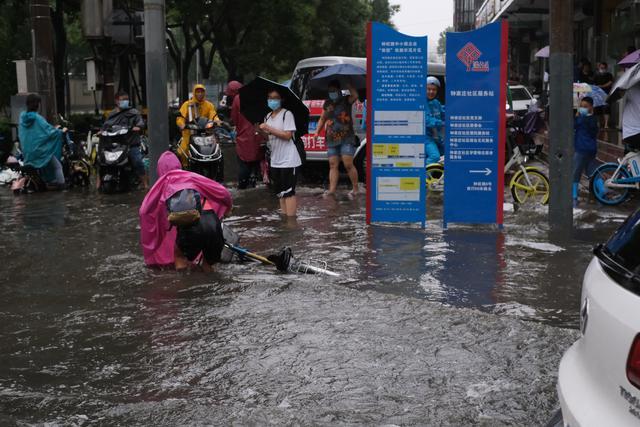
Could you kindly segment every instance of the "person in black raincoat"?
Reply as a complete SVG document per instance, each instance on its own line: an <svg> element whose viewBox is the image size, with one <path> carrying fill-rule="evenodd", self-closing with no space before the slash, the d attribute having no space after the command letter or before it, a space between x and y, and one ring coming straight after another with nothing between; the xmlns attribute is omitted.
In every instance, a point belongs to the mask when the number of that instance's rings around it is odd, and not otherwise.
<svg viewBox="0 0 640 427"><path fill-rule="evenodd" d="M102 132L114 126L120 126L125 127L131 130L128 135L129 151L129 159L144 188L147 189L149 186L140 145L140 133L145 127L145 123L139 111L130 105L129 95L123 91L119 91L116 96L116 108L110 112L102 127ZM98 178L98 188L100 183Z"/></svg>

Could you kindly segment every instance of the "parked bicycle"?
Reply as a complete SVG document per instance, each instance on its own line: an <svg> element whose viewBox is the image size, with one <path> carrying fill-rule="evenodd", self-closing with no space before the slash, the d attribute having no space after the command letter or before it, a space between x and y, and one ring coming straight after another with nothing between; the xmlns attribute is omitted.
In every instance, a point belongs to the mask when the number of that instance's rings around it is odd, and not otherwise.
<svg viewBox="0 0 640 427"><path fill-rule="evenodd" d="M527 120L526 115L524 120L514 120L509 122L508 133L507 149L511 156L505 165L505 173L515 172L509 182L509 186L514 202L520 205L533 204L547 205L549 199L550 189L549 179L543 171L534 166L526 166L527 162L532 159L541 152L542 146L535 143L531 132L525 131ZM442 158L440 162L427 165L426 170L426 183L428 191L439 192L444 191L444 162Z"/></svg>
<svg viewBox="0 0 640 427"><path fill-rule="evenodd" d="M606 205L617 205L623 203L629 196L631 190L640 190L640 152L636 151L629 151L622 159L618 159L618 163L606 163L598 167L590 177L590 183L589 187L590 191L599 202Z"/></svg>

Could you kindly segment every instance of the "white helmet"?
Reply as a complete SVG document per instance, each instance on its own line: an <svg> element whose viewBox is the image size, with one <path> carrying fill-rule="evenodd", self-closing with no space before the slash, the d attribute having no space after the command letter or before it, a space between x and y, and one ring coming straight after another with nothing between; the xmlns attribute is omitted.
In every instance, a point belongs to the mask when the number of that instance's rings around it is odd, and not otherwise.
<svg viewBox="0 0 640 427"><path fill-rule="evenodd" d="M428 76L426 81L427 85L436 85L439 89L441 85L439 79L433 76Z"/></svg>

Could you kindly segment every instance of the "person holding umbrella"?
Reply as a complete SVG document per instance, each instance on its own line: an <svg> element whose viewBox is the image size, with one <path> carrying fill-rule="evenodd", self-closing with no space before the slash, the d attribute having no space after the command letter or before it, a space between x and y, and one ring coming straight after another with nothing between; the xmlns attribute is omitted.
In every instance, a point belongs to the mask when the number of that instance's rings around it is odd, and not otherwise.
<svg viewBox="0 0 640 427"><path fill-rule="evenodd" d="M607 100L611 104L624 96L624 105L622 115L622 141L625 145L625 152L629 149L636 150L640 150L640 62L625 71L623 75L619 77L613 86Z"/></svg>
<svg viewBox="0 0 640 427"><path fill-rule="evenodd" d="M317 126L318 132L325 127L330 170L329 175L329 188L324 195L335 195L339 177L339 167L341 159L347 172L353 187L349 195L352 197L357 195L359 190L357 170L353 164L353 158L355 151L355 135L352 117L352 105L358 100L358 92L352 85L348 85L349 96L343 96L340 81L336 79L328 83L328 98L324 103L322 115Z"/></svg>
<svg viewBox="0 0 640 427"><path fill-rule="evenodd" d="M270 175L274 191L279 199L282 214L287 217L295 217L297 212L297 201L295 193L297 178L297 169L303 164L293 139L296 131L296 123L293 113L282 107L282 99L283 95L277 87L273 87L268 93L267 104L271 112L267 114L263 123L258 126L258 132L268 139L268 145L271 153L270 162Z"/></svg>
<svg viewBox="0 0 640 427"><path fill-rule="evenodd" d="M280 206L282 214L288 217L295 217L297 210L297 200L295 196L295 190L298 172L305 158L304 144L301 137L308 133L309 119L309 109L290 88L259 76L239 90L240 104L240 111L245 118L255 125L255 131L267 139L267 144L270 150L270 177L273 189L280 200Z"/></svg>

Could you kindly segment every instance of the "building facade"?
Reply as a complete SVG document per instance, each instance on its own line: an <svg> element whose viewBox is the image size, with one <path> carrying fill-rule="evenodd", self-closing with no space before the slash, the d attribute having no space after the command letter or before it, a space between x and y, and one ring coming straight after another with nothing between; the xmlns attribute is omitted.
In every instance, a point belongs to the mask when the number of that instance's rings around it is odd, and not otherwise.
<svg viewBox="0 0 640 427"><path fill-rule="evenodd" d="M617 63L629 49L640 47L640 0L574 0L574 15L573 20L574 46L576 62L582 58L588 59L594 64L601 61L607 62L611 71L617 73ZM546 61L535 57L536 51L549 44L549 10L550 0L485 0L476 11L475 20L475 29L504 18L510 24L509 39L509 78L537 88L541 87L541 78L547 65Z"/></svg>
<svg viewBox="0 0 640 427"><path fill-rule="evenodd" d="M484 0L454 0L454 31L459 32L475 29L476 13L482 4Z"/></svg>

